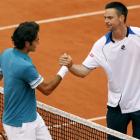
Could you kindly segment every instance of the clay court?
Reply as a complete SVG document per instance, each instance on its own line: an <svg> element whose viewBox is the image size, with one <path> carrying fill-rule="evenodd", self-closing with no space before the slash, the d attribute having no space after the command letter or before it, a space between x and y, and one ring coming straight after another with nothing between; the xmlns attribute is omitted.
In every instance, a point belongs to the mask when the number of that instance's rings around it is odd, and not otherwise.
<svg viewBox="0 0 140 140"><path fill-rule="evenodd" d="M25 21L37 21L40 25L40 44L35 53L31 54L33 61L41 75L48 80L52 79L59 69L58 59L60 55L65 52L70 54L73 58L74 63L82 63L82 62L89 52L94 42L100 37L106 33L106 27L105 27L103 14L104 6L110 0L40 0L42 1L34 0L23 1L17 0L1 0L0 7L0 52L7 48L12 47L11 39L11 35L17 25L18 24ZM88 119L95 119L97 123L105 125L105 121L104 117L106 113L107 91L107 81L105 73L102 69L97 69L84 79L78 78L69 73L65 77L60 85L51 95L47 97L43 95L37 91L37 99L45 103L68 112L79 116ZM128 25L136 26L140 26L140 22L139 18L140 12L140 0L120 0L130 8L129 12L128 21Z"/></svg>

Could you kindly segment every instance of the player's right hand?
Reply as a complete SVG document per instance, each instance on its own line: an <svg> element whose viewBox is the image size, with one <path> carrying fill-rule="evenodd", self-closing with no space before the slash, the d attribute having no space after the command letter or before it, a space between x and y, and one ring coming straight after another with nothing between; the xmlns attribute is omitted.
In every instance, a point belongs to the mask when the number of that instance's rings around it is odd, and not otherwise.
<svg viewBox="0 0 140 140"><path fill-rule="evenodd" d="M60 56L59 60L59 64L62 66L63 65L68 67L69 69L72 65L72 57L66 53L64 53L64 54Z"/></svg>

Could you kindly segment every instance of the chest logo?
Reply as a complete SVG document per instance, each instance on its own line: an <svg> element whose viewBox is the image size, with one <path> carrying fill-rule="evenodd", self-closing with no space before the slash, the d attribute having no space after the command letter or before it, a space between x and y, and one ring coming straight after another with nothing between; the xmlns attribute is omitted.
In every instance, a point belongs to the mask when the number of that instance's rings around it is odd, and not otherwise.
<svg viewBox="0 0 140 140"><path fill-rule="evenodd" d="M123 44L121 47L121 50L125 50L126 48L125 44L124 46Z"/></svg>

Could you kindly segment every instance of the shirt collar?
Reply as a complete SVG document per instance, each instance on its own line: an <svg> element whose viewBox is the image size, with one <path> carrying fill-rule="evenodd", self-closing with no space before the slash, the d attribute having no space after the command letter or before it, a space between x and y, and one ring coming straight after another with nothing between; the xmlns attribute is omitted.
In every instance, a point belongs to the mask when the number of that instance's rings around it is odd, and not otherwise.
<svg viewBox="0 0 140 140"><path fill-rule="evenodd" d="M127 30L126 37L130 36L129 35L129 33L130 27L127 27ZM112 38L112 32L110 32L110 39L114 44L115 42Z"/></svg>

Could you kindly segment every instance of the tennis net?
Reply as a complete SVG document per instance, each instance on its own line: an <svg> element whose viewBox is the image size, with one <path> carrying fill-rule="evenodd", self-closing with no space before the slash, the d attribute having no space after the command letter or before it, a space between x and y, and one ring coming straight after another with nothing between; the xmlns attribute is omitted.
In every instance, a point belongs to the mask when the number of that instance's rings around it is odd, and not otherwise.
<svg viewBox="0 0 140 140"><path fill-rule="evenodd" d="M37 101L37 109L40 114L43 118L52 136L53 140L107 140L109 136L110 137L111 137L115 140L137 140L137 139L132 137L113 130L98 124L79 117L75 115L65 112L61 110ZM3 103L3 89L4 88L0 87L0 119L1 127L2 125L1 120L2 122ZM4 129L0 129L2 132L3 130Z"/></svg>

